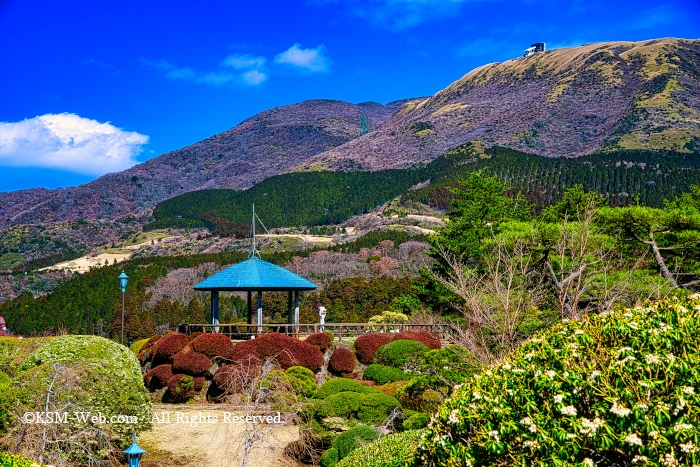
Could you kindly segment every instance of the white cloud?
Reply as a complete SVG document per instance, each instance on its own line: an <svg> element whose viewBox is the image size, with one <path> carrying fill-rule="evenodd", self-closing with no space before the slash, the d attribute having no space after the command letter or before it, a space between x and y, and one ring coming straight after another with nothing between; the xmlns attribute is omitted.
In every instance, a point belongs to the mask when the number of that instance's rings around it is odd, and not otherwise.
<svg viewBox="0 0 700 467"><path fill-rule="evenodd" d="M220 62L220 65L236 69L248 69L252 68L259 69L265 65L267 61L265 57L248 54L231 54Z"/></svg>
<svg viewBox="0 0 700 467"><path fill-rule="evenodd" d="M324 45L320 45L314 48L303 49L299 43L296 43L285 51L275 56L274 61L275 63L292 67L310 73L326 73L330 71L331 62L326 53L326 49Z"/></svg>
<svg viewBox="0 0 700 467"><path fill-rule="evenodd" d="M235 84L241 86L256 86L261 84L268 78L264 68L266 61L265 57L257 57L252 55L244 54L242 55L230 55L219 63L219 68L227 68L235 70L222 69L209 71L203 71L188 67L180 67L165 60L151 60L142 58L141 62L145 65L163 71L166 78L175 81L182 81L208 85L221 86L229 84Z"/></svg>
<svg viewBox="0 0 700 467"><path fill-rule="evenodd" d="M64 113L60 114L47 114L17 122L0 122L0 165L23 167L36 167L60 169L90 175L100 175L125 169L139 163L135 158L149 140L148 136L118 128L108 122L104 123L81 117L75 114Z"/></svg>
<svg viewBox="0 0 700 467"><path fill-rule="evenodd" d="M268 75L258 70L250 70L245 72L241 76L243 81L252 86L256 86L261 84L268 79Z"/></svg>

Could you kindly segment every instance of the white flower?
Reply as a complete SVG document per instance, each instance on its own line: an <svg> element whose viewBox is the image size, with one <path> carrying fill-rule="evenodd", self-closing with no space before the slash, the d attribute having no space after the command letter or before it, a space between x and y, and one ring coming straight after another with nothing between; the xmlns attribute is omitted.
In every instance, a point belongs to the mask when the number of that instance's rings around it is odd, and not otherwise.
<svg viewBox="0 0 700 467"><path fill-rule="evenodd" d="M540 447L539 443L536 441L528 440L523 443L523 446L527 448L536 449Z"/></svg>
<svg viewBox="0 0 700 467"><path fill-rule="evenodd" d="M556 376L556 372L552 370L548 370L546 373L546 374L550 379L554 379Z"/></svg>
<svg viewBox="0 0 700 467"><path fill-rule="evenodd" d="M529 426L529 431L535 433L533 432L537 432L537 426L534 424L533 424Z"/></svg>
<svg viewBox="0 0 700 467"><path fill-rule="evenodd" d="M533 422L532 421L529 417L525 417L519 422L522 424L527 426L532 425Z"/></svg>
<svg viewBox="0 0 700 467"><path fill-rule="evenodd" d="M456 424L460 422L458 415L458 409L453 409L450 414L448 419L448 423L451 424Z"/></svg>
<svg viewBox="0 0 700 467"><path fill-rule="evenodd" d="M585 458L582 463L588 467L595 467L595 464L593 460L589 458Z"/></svg>
<svg viewBox="0 0 700 467"><path fill-rule="evenodd" d="M688 441L688 442L684 444L680 444L681 451L685 453L693 453L697 450L692 442L693 441Z"/></svg>
<svg viewBox="0 0 700 467"><path fill-rule="evenodd" d="M635 445L642 446L643 444L641 438L636 434L634 433L629 435L625 438L625 442L630 445Z"/></svg>
<svg viewBox="0 0 700 467"><path fill-rule="evenodd" d="M648 460L646 456L639 455L635 455L636 456L632 459L632 463L634 464L639 463L646 463Z"/></svg>
<svg viewBox="0 0 700 467"><path fill-rule="evenodd" d="M479 400L482 398L481 394L475 391L472 394L474 399Z"/></svg>
<svg viewBox="0 0 700 467"><path fill-rule="evenodd" d="M517 368L512 370L512 373L521 374L519 373L523 373L526 371L523 369L517 369Z"/></svg>
<svg viewBox="0 0 700 467"><path fill-rule="evenodd" d="M591 437L595 434L598 428L604 424L604 420L597 417L592 421L582 417L581 422L582 428L579 430L581 434L587 435Z"/></svg>
<svg viewBox="0 0 700 467"><path fill-rule="evenodd" d="M632 411L619 403L616 400L610 410L610 412L620 417L626 417Z"/></svg>
<svg viewBox="0 0 700 467"><path fill-rule="evenodd" d="M629 362L635 360L635 357L630 355L624 358L616 363L619 366L623 366Z"/></svg>
<svg viewBox="0 0 700 467"><path fill-rule="evenodd" d="M488 436L494 439L495 439L496 442L499 442L499 435L498 431L494 430L488 432Z"/></svg>
<svg viewBox="0 0 700 467"><path fill-rule="evenodd" d="M572 439L576 438L576 435L572 433L567 433L566 435L566 439Z"/></svg>
<svg viewBox="0 0 700 467"><path fill-rule="evenodd" d="M570 405L564 407L560 410L563 415L571 416L575 416L577 413L576 407Z"/></svg>
<svg viewBox="0 0 700 467"><path fill-rule="evenodd" d="M554 402L557 403L562 403L563 399L564 399L564 395L560 394L554 396Z"/></svg>
<svg viewBox="0 0 700 467"><path fill-rule="evenodd" d="M674 426L674 430L677 431L688 430L692 429L692 425L683 423L679 423L675 425Z"/></svg>
<svg viewBox="0 0 700 467"><path fill-rule="evenodd" d="M652 365L659 365L662 363L660 358L657 356L653 354L649 354L645 356L645 360L647 364Z"/></svg>
<svg viewBox="0 0 700 467"><path fill-rule="evenodd" d="M658 431L652 431L647 435L653 440L657 440L659 437L660 436Z"/></svg>
<svg viewBox="0 0 700 467"><path fill-rule="evenodd" d="M596 370L594 370L591 374L589 378L591 381L596 379L601 373L600 371Z"/></svg>
<svg viewBox="0 0 700 467"><path fill-rule="evenodd" d="M661 460L661 464L667 467L674 467L679 466L679 464L672 453L668 453L663 456Z"/></svg>
<svg viewBox="0 0 700 467"><path fill-rule="evenodd" d="M511 369L511 365L507 364L505 364L501 367L505 370L509 370Z"/></svg>
<svg viewBox="0 0 700 467"><path fill-rule="evenodd" d="M694 394L695 391L693 387L689 386L685 386L681 388L684 394L690 395Z"/></svg>
<svg viewBox="0 0 700 467"><path fill-rule="evenodd" d="M529 353L524 356L524 358L528 361L530 361L535 355L534 351Z"/></svg>
<svg viewBox="0 0 700 467"><path fill-rule="evenodd" d="M578 329L574 331L575 336L576 335L580 335L584 334L584 331L580 329Z"/></svg>

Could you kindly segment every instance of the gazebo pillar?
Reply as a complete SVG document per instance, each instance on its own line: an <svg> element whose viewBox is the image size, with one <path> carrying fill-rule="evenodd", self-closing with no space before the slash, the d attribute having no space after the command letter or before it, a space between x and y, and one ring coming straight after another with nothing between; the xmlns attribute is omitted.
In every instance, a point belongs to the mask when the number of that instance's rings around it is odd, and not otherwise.
<svg viewBox="0 0 700 467"><path fill-rule="evenodd" d="M262 291L258 291L257 300L257 322L258 328L257 330L258 334L262 334Z"/></svg>
<svg viewBox="0 0 700 467"><path fill-rule="evenodd" d="M295 334L299 335L298 334L299 332L300 316L299 310L300 298L299 291L295 291L295 305L294 314Z"/></svg>
<svg viewBox="0 0 700 467"><path fill-rule="evenodd" d="M249 289L249 291L247 291L247 323L248 325L252 324L252 293Z"/></svg>
<svg viewBox="0 0 700 467"><path fill-rule="evenodd" d="M287 330L287 334L291 334L292 332L292 326L294 318L294 309L293 304L292 291L288 291L288 302L287 325L288 323Z"/></svg>
<svg viewBox="0 0 700 467"><path fill-rule="evenodd" d="M219 294L218 290L211 290L211 323L213 326L213 331L218 333L219 315Z"/></svg>

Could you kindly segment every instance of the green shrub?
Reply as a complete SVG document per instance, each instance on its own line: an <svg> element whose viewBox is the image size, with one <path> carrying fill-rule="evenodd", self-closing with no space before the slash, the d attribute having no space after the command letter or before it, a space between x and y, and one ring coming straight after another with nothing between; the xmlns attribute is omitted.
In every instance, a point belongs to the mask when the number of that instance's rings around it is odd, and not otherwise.
<svg viewBox="0 0 700 467"><path fill-rule="evenodd" d="M25 338L21 339L14 337L4 336L0 336L0 371L12 376L17 372L19 368L29 355L35 350L56 337L30 338Z"/></svg>
<svg viewBox="0 0 700 467"><path fill-rule="evenodd" d="M332 416L348 418L356 413L360 407L362 394L355 392L340 392L327 397L325 401L330 409L330 415Z"/></svg>
<svg viewBox="0 0 700 467"><path fill-rule="evenodd" d="M541 333L521 346L516 352L493 368L467 380L440 409L425 442L419 448L416 465L440 465L507 466L540 465L574 466L593 465L607 458L608 465L690 466L700 464L700 370L700 293L685 299L675 298L603 315L591 315L578 322L567 321Z"/></svg>
<svg viewBox="0 0 700 467"><path fill-rule="evenodd" d="M413 376L397 368L376 364L371 364L366 369L362 378L366 380L371 380L381 385L397 381L409 381Z"/></svg>
<svg viewBox="0 0 700 467"><path fill-rule="evenodd" d="M301 366L292 366L285 371L285 373L293 376L311 378L316 379L313 371Z"/></svg>
<svg viewBox="0 0 700 467"><path fill-rule="evenodd" d="M415 430L425 428L429 424L430 420L430 415L423 413L415 413L406 419L403 423L402 428L405 430Z"/></svg>
<svg viewBox="0 0 700 467"><path fill-rule="evenodd" d="M382 437L375 442L355 450L348 456L338 463L338 467L407 467L411 465L415 456L416 450L426 430L411 430Z"/></svg>
<svg viewBox="0 0 700 467"><path fill-rule="evenodd" d="M5 372L0 372L0 433L4 432L12 423L16 414L16 409L20 401L20 392L11 378Z"/></svg>
<svg viewBox="0 0 700 467"><path fill-rule="evenodd" d="M342 459L348 456L351 452L376 440L380 433L378 429L363 425L359 425L337 436L333 443L333 448L337 449L338 455L338 459Z"/></svg>
<svg viewBox="0 0 700 467"><path fill-rule="evenodd" d="M330 448L323 453L320 458L320 465L323 467L332 467L336 466L339 461L338 454L338 450L335 448Z"/></svg>
<svg viewBox="0 0 700 467"><path fill-rule="evenodd" d="M298 366L293 366L286 370L285 373L288 377L290 383L297 394L306 397L311 397L317 389L317 384L315 376L313 372L306 368Z"/></svg>
<svg viewBox="0 0 700 467"><path fill-rule="evenodd" d="M146 339L141 339L133 342L129 348L136 355L138 355L145 344L149 342L150 338L144 338Z"/></svg>
<svg viewBox="0 0 700 467"><path fill-rule="evenodd" d="M386 419L393 409L402 407L397 399L382 392L375 392L377 393L362 394L359 399L359 407L357 413L357 418L361 421L368 424L375 425L383 423Z"/></svg>
<svg viewBox="0 0 700 467"><path fill-rule="evenodd" d="M374 357L374 363L380 364L397 368L407 371L411 371L416 372L420 370L425 353L429 350L427 346L416 341L400 339L384 345L378 349Z"/></svg>
<svg viewBox="0 0 700 467"><path fill-rule="evenodd" d="M4 452L0 452L0 467L43 467L43 464L27 459L18 455L11 454Z"/></svg>
<svg viewBox="0 0 700 467"><path fill-rule="evenodd" d="M408 385L397 389L397 396L403 407L425 413L434 413L444 401L452 388L446 385L443 381L435 377L421 376L413 379Z"/></svg>
<svg viewBox="0 0 700 467"><path fill-rule="evenodd" d="M467 378L479 370L481 366L480 362L475 358L473 354L462 347L457 345L452 344L440 349L428 351L425 355L421 367L421 374L425 375L434 376L451 386L461 383Z"/></svg>
<svg viewBox="0 0 700 467"><path fill-rule="evenodd" d="M340 392L352 392L363 393L382 392L376 389L366 386L354 380L346 378L335 378L325 382L325 383L318 388L315 395L316 398L323 399L333 394Z"/></svg>

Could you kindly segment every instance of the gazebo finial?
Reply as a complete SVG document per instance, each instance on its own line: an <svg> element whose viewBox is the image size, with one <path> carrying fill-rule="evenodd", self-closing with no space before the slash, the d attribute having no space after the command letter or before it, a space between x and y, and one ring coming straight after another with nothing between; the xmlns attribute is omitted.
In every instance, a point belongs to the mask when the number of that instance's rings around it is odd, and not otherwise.
<svg viewBox="0 0 700 467"><path fill-rule="evenodd" d="M252 247L251 252L249 256L249 258L253 258L257 256L260 259L260 255L256 247L256 225L255 227L256 222L256 218L254 204L252 206Z"/></svg>

